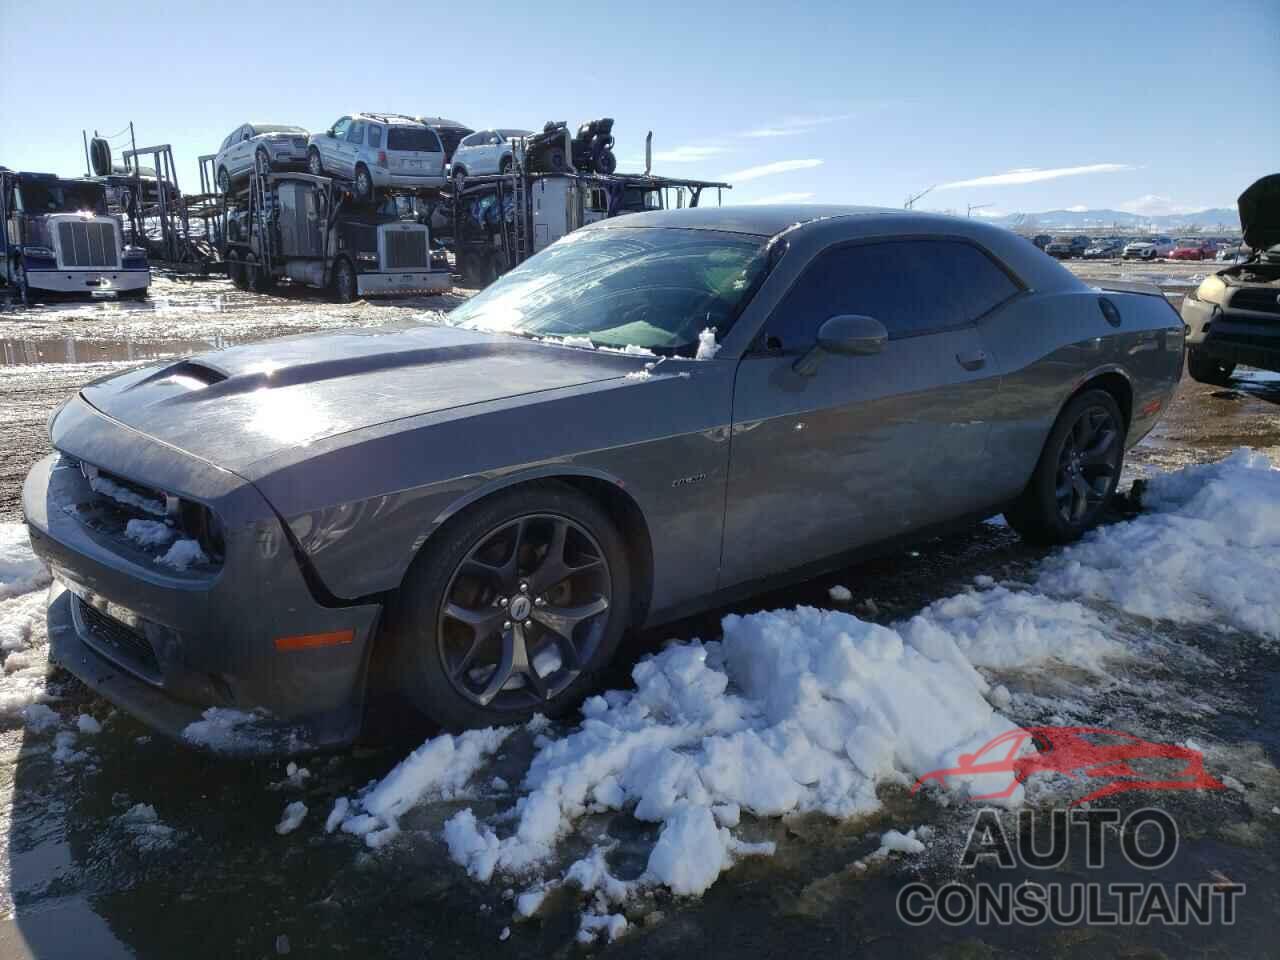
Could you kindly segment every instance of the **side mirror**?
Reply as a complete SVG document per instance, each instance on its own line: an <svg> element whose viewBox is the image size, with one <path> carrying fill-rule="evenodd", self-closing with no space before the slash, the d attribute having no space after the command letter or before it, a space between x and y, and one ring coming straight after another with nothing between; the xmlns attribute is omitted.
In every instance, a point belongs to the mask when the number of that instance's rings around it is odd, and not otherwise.
<svg viewBox="0 0 1280 960"><path fill-rule="evenodd" d="M819 327L816 344L792 365L795 372L804 376L813 376L824 353L860 356L871 355L882 352L887 342L888 334L883 324L868 315L834 315Z"/></svg>

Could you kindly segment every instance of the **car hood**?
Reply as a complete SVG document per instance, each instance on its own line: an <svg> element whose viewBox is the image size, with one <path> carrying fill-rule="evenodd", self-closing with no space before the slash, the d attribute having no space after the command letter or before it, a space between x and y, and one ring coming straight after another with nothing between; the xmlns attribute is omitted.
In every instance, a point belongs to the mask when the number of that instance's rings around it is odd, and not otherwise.
<svg viewBox="0 0 1280 960"><path fill-rule="evenodd" d="M1248 246L1255 251L1264 250L1280 243L1280 174L1272 174L1259 179L1244 191L1238 198L1238 210L1244 239Z"/></svg>
<svg viewBox="0 0 1280 960"><path fill-rule="evenodd" d="M82 389L82 398L102 412L139 432L242 475L252 464L285 450L395 420L494 402L521 402L529 396L621 377L642 367L645 358L536 342L509 336L426 325L407 328L344 331L300 336L225 349L99 381Z"/></svg>

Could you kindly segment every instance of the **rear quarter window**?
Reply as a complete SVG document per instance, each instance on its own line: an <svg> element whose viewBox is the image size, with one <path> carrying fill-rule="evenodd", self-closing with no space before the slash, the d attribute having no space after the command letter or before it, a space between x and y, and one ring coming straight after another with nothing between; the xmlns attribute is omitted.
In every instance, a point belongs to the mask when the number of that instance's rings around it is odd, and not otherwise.
<svg viewBox="0 0 1280 960"><path fill-rule="evenodd" d="M383 128L378 124L368 124L367 139L367 145L372 148L381 148L383 141Z"/></svg>

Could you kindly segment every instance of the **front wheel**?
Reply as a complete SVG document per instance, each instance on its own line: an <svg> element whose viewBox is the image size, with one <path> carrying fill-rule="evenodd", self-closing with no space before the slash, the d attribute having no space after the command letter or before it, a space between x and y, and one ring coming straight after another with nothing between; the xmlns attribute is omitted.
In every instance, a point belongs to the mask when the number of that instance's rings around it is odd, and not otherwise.
<svg viewBox="0 0 1280 960"><path fill-rule="evenodd" d="M1097 523L1117 486L1123 463L1126 427L1117 402L1107 391L1095 389L1080 394L1065 407L1051 431L1030 481L1016 502L1005 514L1010 525L1027 541L1044 544L1061 544L1075 541Z"/></svg>
<svg viewBox="0 0 1280 960"><path fill-rule="evenodd" d="M1188 351L1187 366L1189 375L1198 382L1216 386L1229 386L1236 365L1212 357L1197 349L1193 348Z"/></svg>
<svg viewBox="0 0 1280 960"><path fill-rule="evenodd" d="M308 151L307 165L309 173L314 176L323 176L324 172L322 160L318 148L312 147Z"/></svg>
<svg viewBox="0 0 1280 960"><path fill-rule="evenodd" d="M567 485L541 482L498 494L461 513L422 550L389 607L387 640L403 696L421 713L450 730L522 722L538 712L552 717L573 708L590 687L594 675L611 659L628 624L630 605L629 565L621 536L599 504Z"/></svg>
<svg viewBox="0 0 1280 960"><path fill-rule="evenodd" d="M219 192L226 196L231 193L231 183L228 171L225 167L219 167L217 174L217 184Z"/></svg>
<svg viewBox="0 0 1280 960"><path fill-rule="evenodd" d="M337 263L334 270L333 285L334 298L339 302L346 303L354 301L357 294L357 281L354 269L349 260L342 258Z"/></svg>

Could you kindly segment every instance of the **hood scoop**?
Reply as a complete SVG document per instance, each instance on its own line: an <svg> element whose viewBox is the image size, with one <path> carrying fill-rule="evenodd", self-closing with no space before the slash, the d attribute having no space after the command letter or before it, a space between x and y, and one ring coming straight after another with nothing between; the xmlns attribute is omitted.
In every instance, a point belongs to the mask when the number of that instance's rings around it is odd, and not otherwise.
<svg viewBox="0 0 1280 960"><path fill-rule="evenodd" d="M230 378L228 373L206 362L192 359L183 361L160 370L133 385L130 389L134 389L164 381L171 381L178 385L185 386L190 389L202 389L222 382Z"/></svg>

